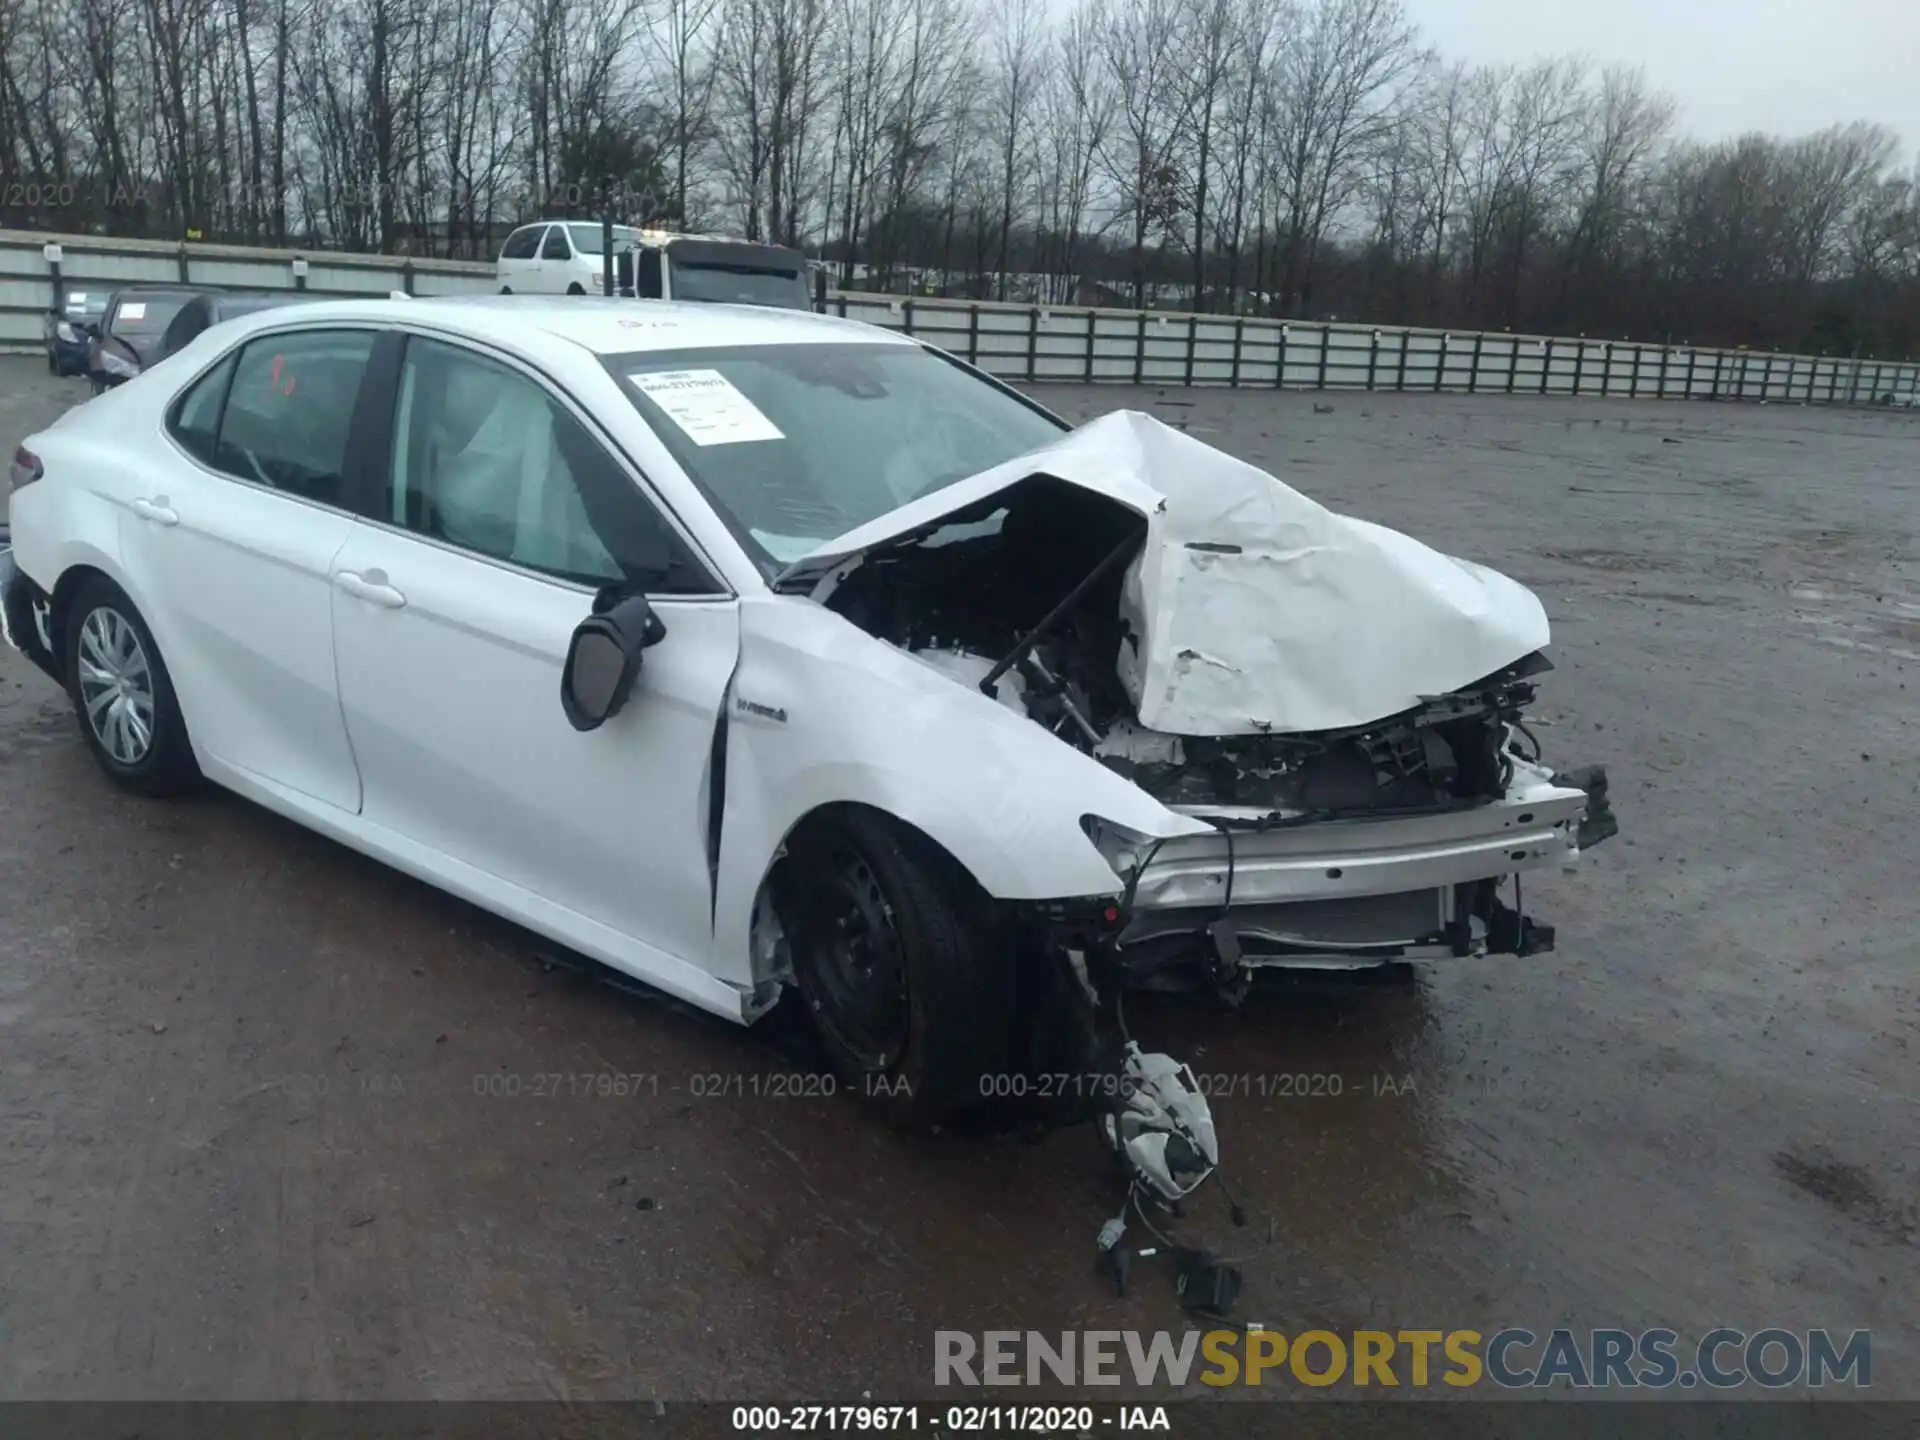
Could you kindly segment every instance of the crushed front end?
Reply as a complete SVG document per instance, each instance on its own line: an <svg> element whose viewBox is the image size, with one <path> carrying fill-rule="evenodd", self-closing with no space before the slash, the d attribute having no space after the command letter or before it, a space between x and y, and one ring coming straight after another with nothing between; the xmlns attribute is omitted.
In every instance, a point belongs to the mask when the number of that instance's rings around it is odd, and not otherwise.
<svg viewBox="0 0 1920 1440"><path fill-rule="evenodd" d="M1032 459L1032 470L917 528L791 578L791 586L956 682L1036 723L1073 750L1157 800L1166 823L1148 835L1089 807L1080 825L1121 882L1101 948L1134 985L1235 987L1262 967L1351 968L1489 954L1533 955L1554 948L1554 930L1526 909L1524 876L1571 862L1614 832L1604 769L1556 770L1544 760L1525 718L1548 662L1546 617L1536 598L1505 576L1431 551L1402 535L1331 513L1270 477L1137 415L1100 420Z"/></svg>

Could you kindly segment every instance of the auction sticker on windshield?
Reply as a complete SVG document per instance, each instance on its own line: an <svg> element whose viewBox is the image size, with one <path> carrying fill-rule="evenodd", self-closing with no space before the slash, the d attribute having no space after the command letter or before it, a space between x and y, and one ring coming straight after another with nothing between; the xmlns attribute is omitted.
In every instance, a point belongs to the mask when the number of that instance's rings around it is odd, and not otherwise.
<svg viewBox="0 0 1920 1440"><path fill-rule="evenodd" d="M716 369L697 369L637 374L627 377L699 446L783 439L783 434L744 394Z"/></svg>

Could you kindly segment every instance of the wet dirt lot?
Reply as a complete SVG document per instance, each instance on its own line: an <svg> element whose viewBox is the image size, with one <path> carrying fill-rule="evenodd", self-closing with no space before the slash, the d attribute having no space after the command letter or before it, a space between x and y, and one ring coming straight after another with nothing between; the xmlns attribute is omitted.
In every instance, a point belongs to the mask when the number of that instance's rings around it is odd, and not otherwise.
<svg viewBox="0 0 1920 1440"><path fill-rule="evenodd" d="M1872 1328L1876 1393L1920 1398L1920 896L1914 851L1920 791L1920 417L1670 404L1098 389L1041 392L1072 417L1133 404L1266 468L1318 498L1510 572L1543 595L1556 631L1538 729L1550 761L1609 763L1622 832L1573 876L1547 875L1527 897L1560 930L1557 953L1436 968L1411 989L1334 983L1274 988L1236 1015L1184 1000L1129 1007L1137 1034L1193 1063L1212 1088L1229 1178L1253 1219L1237 1232L1211 1197L1182 1231L1244 1259L1243 1316L1273 1328L1732 1327ZM583 976L535 938L227 795L157 805L121 796L94 770L57 689L10 651L0 660L0 1397L933 1399L934 1330L1185 1328L1166 1273L1148 1266L1121 1300L1092 1274L1093 1234L1118 1198L1090 1135L902 1138L795 1076L781 1049L717 1022ZM25 359L0 359L0 442L11 447L83 393Z"/></svg>

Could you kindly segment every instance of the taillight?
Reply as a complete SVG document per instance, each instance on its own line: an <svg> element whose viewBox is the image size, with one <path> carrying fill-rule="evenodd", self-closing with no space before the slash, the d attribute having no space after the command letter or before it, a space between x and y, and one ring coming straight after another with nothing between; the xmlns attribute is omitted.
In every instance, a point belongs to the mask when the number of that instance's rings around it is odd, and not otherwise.
<svg viewBox="0 0 1920 1440"><path fill-rule="evenodd" d="M23 445L16 449L9 471L11 489L16 491L43 476L44 468L40 459Z"/></svg>

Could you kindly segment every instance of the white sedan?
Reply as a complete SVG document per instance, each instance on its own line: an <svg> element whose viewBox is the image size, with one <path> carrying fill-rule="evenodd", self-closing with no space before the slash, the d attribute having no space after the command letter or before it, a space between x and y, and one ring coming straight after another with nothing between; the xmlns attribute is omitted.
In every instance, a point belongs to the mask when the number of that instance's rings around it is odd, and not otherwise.
<svg viewBox="0 0 1920 1440"><path fill-rule="evenodd" d="M1241 988L1262 967L1354 967L1551 948L1552 934L1518 903L1521 873L1566 862L1613 830L1600 769L1558 774L1542 762L1523 725L1548 634L1540 603L1512 580L1320 506L1259 471L1134 413L1072 429L1024 397L916 340L831 318L722 306L493 299L316 303L235 320L26 440L11 464L14 564L3 558L8 638L69 690L91 751L115 783L157 796L205 778L703 1008L749 1024L796 990L837 1064L908 1119L965 1110L1018 1070L1078 1065L1102 1004L1127 983Z"/></svg>

